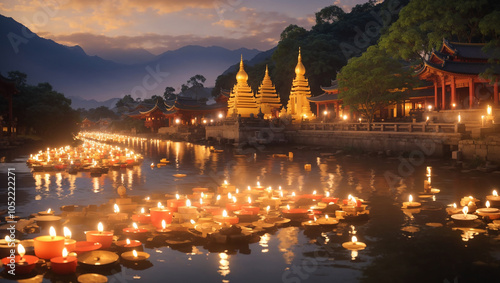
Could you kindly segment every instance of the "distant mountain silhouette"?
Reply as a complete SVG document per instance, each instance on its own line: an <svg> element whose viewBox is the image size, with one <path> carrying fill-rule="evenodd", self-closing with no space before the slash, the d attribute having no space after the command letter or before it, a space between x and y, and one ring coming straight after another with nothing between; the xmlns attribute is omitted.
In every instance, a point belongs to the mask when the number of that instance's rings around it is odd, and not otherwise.
<svg viewBox="0 0 500 283"><path fill-rule="evenodd" d="M272 48L272 49L258 53L254 57L249 60L244 60L244 64L247 66L253 66L257 64L265 61L271 57L276 49L276 47ZM239 62L237 63L232 65L223 72L222 74L227 75L225 74L232 73L236 73L239 69Z"/></svg>
<svg viewBox="0 0 500 283"><path fill-rule="evenodd" d="M254 49L250 50L243 48L236 50L230 50L220 47L186 46L173 51L168 51L153 58L147 63L134 63L144 61L148 55L144 53L137 55L137 59L130 58L126 62L122 58L117 60L131 64L124 64L102 59L97 56L88 56L80 46L68 47L47 39L42 38L33 33L27 28L13 19L0 15L0 53L3 57L0 61L0 71L5 77L8 71L18 70L28 75L28 83L35 84L42 82L49 82L55 89L69 97L79 97L86 100L92 99L103 101L112 98L119 98L131 93L133 97L148 98L152 95L162 95L166 86L171 86L179 90L181 85L194 75L199 74L205 76L207 80L204 86L211 87L215 84L216 77L230 66L238 62L241 54L246 58L252 58L261 51ZM127 56L142 52L132 50Z"/></svg>

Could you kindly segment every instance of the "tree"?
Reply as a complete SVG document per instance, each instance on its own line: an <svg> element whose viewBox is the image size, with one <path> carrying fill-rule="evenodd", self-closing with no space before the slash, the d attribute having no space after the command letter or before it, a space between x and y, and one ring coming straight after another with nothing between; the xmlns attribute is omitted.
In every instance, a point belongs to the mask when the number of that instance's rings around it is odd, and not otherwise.
<svg viewBox="0 0 500 283"><path fill-rule="evenodd" d="M378 46L372 46L360 57L350 59L347 65L343 67L337 77L339 82L340 93L339 98L352 109L360 113L371 123L375 113L378 109L395 104L405 98L407 91L411 89L418 81L414 74L413 69L406 67L399 61L391 57L382 49Z"/></svg>
<svg viewBox="0 0 500 283"><path fill-rule="evenodd" d="M163 96L165 100L170 100L175 99L176 96L175 92L175 88L168 86L165 89Z"/></svg>
<svg viewBox="0 0 500 283"><path fill-rule="evenodd" d="M121 99L117 101L116 106L117 107L122 107L130 105L135 103L135 101L129 93L128 95L126 95Z"/></svg>
<svg viewBox="0 0 500 283"><path fill-rule="evenodd" d="M185 94L194 94L197 99L198 95L203 93L204 91L204 86L203 84L205 83L206 79L203 75L197 74L189 79L185 85L184 83L181 87L181 92Z"/></svg>
<svg viewBox="0 0 500 283"><path fill-rule="evenodd" d="M412 1L400 11L398 20L390 26L387 33L382 36L379 44L391 54L395 55L399 58L419 63L431 52L433 48L437 48L442 44L443 38L453 41L466 42L484 42L489 39L481 33L480 24L481 19L485 18L487 15L500 8L499 2L494 0L445 0L441 1L427 0L421 0L417 1Z"/></svg>
<svg viewBox="0 0 500 283"><path fill-rule="evenodd" d="M332 23L341 20L345 17L346 13L343 10L343 9L335 5L331 5L324 8L319 11L319 12L315 13L316 20L316 24L319 25L327 23Z"/></svg>
<svg viewBox="0 0 500 283"><path fill-rule="evenodd" d="M54 90L52 86L48 83L41 83L35 86L26 84L26 74L19 72L9 72L9 78L18 81L19 94L14 96L13 101L14 114L17 119L18 133L34 134L44 139L53 143L64 144L72 139L72 135L78 131L79 113L71 108L71 100L67 98L62 94Z"/></svg>
<svg viewBox="0 0 500 283"><path fill-rule="evenodd" d="M491 65L481 76L495 82L495 79L499 79L499 74L495 70L500 64L500 25L498 24L500 21L500 11L498 10L494 11L483 18L479 24L480 29L482 34L490 37L491 39L485 46L483 49L484 52L490 55L490 57L488 61Z"/></svg>

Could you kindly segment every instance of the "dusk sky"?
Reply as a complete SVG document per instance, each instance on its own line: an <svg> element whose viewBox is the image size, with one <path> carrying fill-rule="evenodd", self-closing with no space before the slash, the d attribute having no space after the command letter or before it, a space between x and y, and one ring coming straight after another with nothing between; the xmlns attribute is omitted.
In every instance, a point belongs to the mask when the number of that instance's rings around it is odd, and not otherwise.
<svg viewBox="0 0 500 283"><path fill-rule="evenodd" d="M13 18L41 36L66 45L81 45L89 55L97 55L101 49L121 48L119 49L142 48L156 54L179 48L186 45L219 46L234 49L242 47L266 50L275 46L283 29L290 24L296 24L310 30L315 21L314 13L331 4L336 4L348 12L354 5L366 2L366 0L267 0L147 0L1 0L0 10L3 15Z"/></svg>

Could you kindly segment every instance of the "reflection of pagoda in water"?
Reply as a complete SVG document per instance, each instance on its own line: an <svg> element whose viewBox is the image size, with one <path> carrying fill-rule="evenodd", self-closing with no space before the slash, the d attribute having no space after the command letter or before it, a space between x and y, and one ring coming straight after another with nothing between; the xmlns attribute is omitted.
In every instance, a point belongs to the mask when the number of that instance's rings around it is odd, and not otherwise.
<svg viewBox="0 0 500 283"><path fill-rule="evenodd" d="M287 108L287 114L292 116L292 118L296 120L300 120L304 118L310 118L314 115L311 111L309 102L306 98L311 97L311 91L308 83L308 79L304 77L306 71L304 66L302 63L300 47L299 49L298 62L296 66L295 71L296 76L293 81L292 86L291 92L289 98Z"/></svg>

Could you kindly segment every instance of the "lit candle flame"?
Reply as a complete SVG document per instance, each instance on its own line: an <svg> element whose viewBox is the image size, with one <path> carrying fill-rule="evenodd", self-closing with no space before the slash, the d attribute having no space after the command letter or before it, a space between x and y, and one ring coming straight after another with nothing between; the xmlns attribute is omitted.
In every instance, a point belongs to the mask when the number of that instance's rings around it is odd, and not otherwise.
<svg viewBox="0 0 500 283"><path fill-rule="evenodd" d="M248 203L251 204L252 202L250 195L248 198Z"/></svg>
<svg viewBox="0 0 500 283"><path fill-rule="evenodd" d="M486 208L490 208L490 202L488 201L486 201L485 206L486 204Z"/></svg>
<svg viewBox="0 0 500 283"><path fill-rule="evenodd" d="M326 213L325 215L325 219L328 219L329 217Z"/></svg>
<svg viewBox="0 0 500 283"><path fill-rule="evenodd" d="M25 250L25 249L22 244L18 244L18 252L20 256L20 257L22 260L24 256L26 251Z"/></svg>
<svg viewBox="0 0 500 283"><path fill-rule="evenodd" d="M163 206L161 202L158 202L157 206L158 208L162 208Z"/></svg>
<svg viewBox="0 0 500 283"><path fill-rule="evenodd" d="M141 214L144 214L145 213L145 209L143 208L141 208Z"/></svg>
<svg viewBox="0 0 500 283"><path fill-rule="evenodd" d="M257 187L261 187L260 183L261 182L257 181Z"/></svg>
<svg viewBox="0 0 500 283"><path fill-rule="evenodd" d="M190 222L193 226L196 222L192 219L191 218Z"/></svg>
<svg viewBox="0 0 500 283"><path fill-rule="evenodd" d="M356 244L357 242L357 237L356 236L352 236L352 240L351 240L353 244Z"/></svg>
<svg viewBox="0 0 500 283"><path fill-rule="evenodd" d="M98 224L98 230L101 234L104 230L103 225L100 221Z"/></svg>
<svg viewBox="0 0 500 283"><path fill-rule="evenodd" d="M496 190L493 190L492 194L493 196L498 197L498 194Z"/></svg>
<svg viewBox="0 0 500 283"><path fill-rule="evenodd" d="M251 187L249 186L247 188L249 192L251 189Z"/></svg>
<svg viewBox="0 0 500 283"><path fill-rule="evenodd" d="M176 194L176 198L178 201L180 197L179 194Z"/></svg>
<svg viewBox="0 0 500 283"><path fill-rule="evenodd" d="M222 216L224 217L228 217L227 211L225 210L223 210Z"/></svg>
<svg viewBox="0 0 500 283"><path fill-rule="evenodd" d="M224 180L224 185L226 185L227 187L228 183L227 180Z"/></svg>
<svg viewBox="0 0 500 283"><path fill-rule="evenodd" d="M53 240L56 236L56 232L54 227L52 225L49 230L49 234Z"/></svg>
<svg viewBox="0 0 500 283"><path fill-rule="evenodd" d="M136 250L132 250L134 251L132 252L135 259L136 258L138 257L137 251Z"/></svg>
<svg viewBox="0 0 500 283"><path fill-rule="evenodd" d="M266 212L269 213L270 208L269 204L266 208Z"/></svg>
<svg viewBox="0 0 500 283"><path fill-rule="evenodd" d="M326 193L326 197L330 197L330 192L328 190Z"/></svg>
<svg viewBox="0 0 500 283"><path fill-rule="evenodd" d="M489 104L487 107L487 115L491 116L492 114L492 108Z"/></svg>
<svg viewBox="0 0 500 283"><path fill-rule="evenodd" d="M47 211L47 213L50 213L51 212L51 208L50 207Z"/></svg>
<svg viewBox="0 0 500 283"><path fill-rule="evenodd" d="M65 227L63 229L64 237L68 239L70 239L72 235L71 230L70 232L69 228Z"/></svg>
<svg viewBox="0 0 500 283"><path fill-rule="evenodd" d="M284 196L283 191L280 191L280 197L283 197Z"/></svg>
<svg viewBox="0 0 500 283"><path fill-rule="evenodd" d="M166 221L164 220L162 220L161 225L162 225L162 229L166 229Z"/></svg>
<svg viewBox="0 0 500 283"><path fill-rule="evenodd" d="M216 201L217 200L218 202L221 198L221 195L217 195Z"/></svg>
<svg viewBox="0 0 500 283"><path fill-rule="evenodd" d="M64 247L62 251L62 256L64 260L66 260L68 256L68 251L66 247Z"/></svg>
<svg viewBox="0 0 500 283"><path fill-rule="evenodd" d="M456 209L457 208L457 204L455 203L453 203L453 207Z"/></svg>
<svg viewBox="0 0 500 283"><path fill-rule="evenodd" d="M131 243L130 239L127 238L126 241L126 245L130 245Z"/></svg>
<svg viewBox="0 0 500 283"><path fill-rule="evenodd" d="M468 213L468 209L469 211L468 206L464 206L462 210L465 217Z"/></svg>
<svg viewBox="0 0 500 283"><path fill-rule="evenodd" d="M233 202L236 203L237 201L236 197L232 197Z"/></svg>
<svg viewBox="0 0 500 283"><path fill-rule="evenodd" d="M313 195L317 195L315 194L317 193L315 189L313 192Z"/></svg>
<svg viewBox="0 0 500 283"><path fill-rule="evenodd" d="M134 221L132 225L134 229L138 229L138 226Z"/></svg>
<svg viewBox="0 0 500 283"><path fill-rule="evenodd" d="M114 213L119 213L120 211L120 210L117 204L115 202L114 207Z"/></svg>
<svg viewBox="0 0 500 283"><path fill-rule="evenodd" d="M290 205L287 204L287 210L290 211Z"/></svg>
<svg viewBox="0 0 500 283"><path fill-rule="evenodd" d="M191 206L191 202L188 198L186 201L186 206L189 207Z"/></svg>
<svg viewBox="0 0 500 283"><path fill-rule="evenodd" d="M239 190L240 189L236 188L236 194L239 194Z"/></svg>
<svg viewBox="0 0 500 283"><path fill-rule="evenodd" d="M200 205L203 204L203 199L201 197L199 201Z"/></svg>
<svg viewBox="0 0 500 283"><path fill-rule="evenodd" d="M6 235L4 239L7 243L11 241L11 240L10 236Z"/></svg>
<svg viewBox="0 0 500 283"><path fill-rule="evenodd" d="M229 191L228 194L228 199L232 199L232 195Z"/></svg>
<svg viewBox="0 0 500 283"><path fill-rule="evenodd" d="M292 197L295 197L296 196L295 192L292 192Z"/></svg>
<svg viewBox="0 0 500 283"><path fill-rule="evenodd" d="M411 204L413 200L413 196L411 195L409 195L409 201Z"/></svg>

